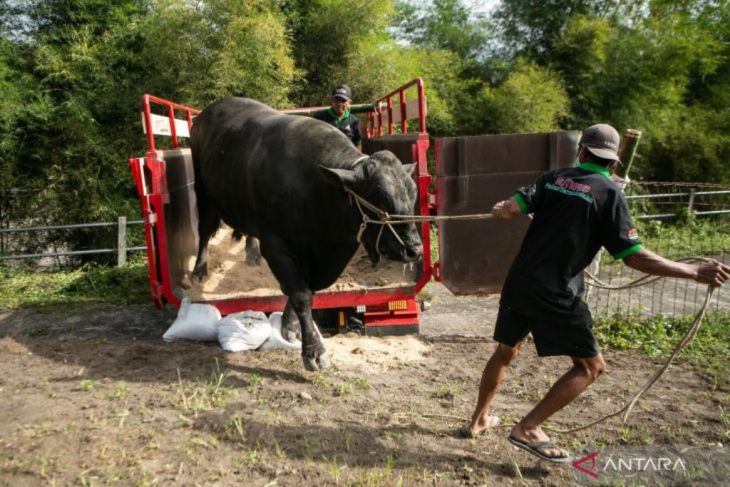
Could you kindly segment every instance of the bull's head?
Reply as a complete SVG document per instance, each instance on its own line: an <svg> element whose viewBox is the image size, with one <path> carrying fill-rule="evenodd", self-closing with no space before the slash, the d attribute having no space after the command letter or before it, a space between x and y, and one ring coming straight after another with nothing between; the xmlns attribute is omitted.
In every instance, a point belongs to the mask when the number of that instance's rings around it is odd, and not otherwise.
<svg viewBox="0 0 730 487"><path fill-rule="evenodd" d="M379 151L360 162L352 169L336 169L320 166L323 174L329 182L345 186L374 206L390 215L413 215L417 197L417 190L412 174L417 164L403 165L391 151ZM397 236L390 229L378 224L369 224L362 235L361 241L374 265L379 263L381 255L400 262L411 262L420 261L423 257L423 247L416 225L412 223L396 223L391 226ZM371 220L379 221L381 216L363 206L362 211L366 212Z"/></svg>

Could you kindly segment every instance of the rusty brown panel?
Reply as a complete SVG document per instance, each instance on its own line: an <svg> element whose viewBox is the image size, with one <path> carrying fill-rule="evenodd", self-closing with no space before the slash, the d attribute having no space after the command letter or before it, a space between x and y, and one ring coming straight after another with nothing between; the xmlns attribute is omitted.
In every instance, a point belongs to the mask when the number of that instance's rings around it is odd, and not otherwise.
<svg viewBox="0 0 730 487"><path fill-rule="evenodd" d="M172 288L176 295L182 297L179 285L188 270L190 259L196 255L198 242L198 227L197 204L194 189L194 177L191 153L189 149L173 150L158 151L158 157L165 162L165 171L169 196L169 203L165 205L165 228L167 241L168 265Z"/></svg>
<svg viewBox="0 0 730 487"><path fill-rule="evenodd" d="M402 163L407 164L414 162L412 156L412 145L416 143L418 136L417 134L392 134L363 140L362 145L364 154L372 154L380 150L388 150L394 153Z"/></svg>
<svg viewBox="0 0 730 487"><path fill-rule="evenodd" d="M440 139L438 144L437 187L439 215L456 215L489 213L494 203L512 196L517 188L531 183L544 171L574 165L579 132L554 132L538 134L489 135ZM441 279L448 289L457 294L485 294L499 292L510 265L518 251L529 224L528 217L522 216L510 221L496 220L442 221L439 225L439 246Z"/></svg>

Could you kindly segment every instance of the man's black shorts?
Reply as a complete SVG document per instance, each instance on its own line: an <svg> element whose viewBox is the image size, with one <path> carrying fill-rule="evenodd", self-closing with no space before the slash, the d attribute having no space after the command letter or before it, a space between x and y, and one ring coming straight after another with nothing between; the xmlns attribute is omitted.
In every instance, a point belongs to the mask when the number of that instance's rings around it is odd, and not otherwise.
<svg viewBox="0 0 730 487"><path fill-rule="evenodd" d="M598 344L592 331L593 323L589 314L584 322L574 323L553 323L520 314L507 305L501 305L499 311L494 333L494 339L500 343L513 347L531 332L533 337L538 354L540 357L563 355L580 358L588 358L596 356L599 352Z"/></svg>

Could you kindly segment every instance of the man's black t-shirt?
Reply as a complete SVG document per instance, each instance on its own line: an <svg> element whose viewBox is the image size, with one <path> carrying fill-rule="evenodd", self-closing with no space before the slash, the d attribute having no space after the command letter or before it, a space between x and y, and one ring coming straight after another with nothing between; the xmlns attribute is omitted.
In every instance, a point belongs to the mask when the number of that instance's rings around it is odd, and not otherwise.
<svg viewBox="0 0 730 487"><path fill-rule="evenodd" d="M578 323L590 320L589 309L580 297L584 290L583 273L602 245L616 259L623 259L642 248L628 211L624 194L610 179L610 173L602 166L591 163L583 163L579 167L563 169L544 173L532 185L518 189L515 197L522 212L535 214L521 247L510 269L502 291L501 305L510 307L524 315L550 321Z"/></svg>
<svg viewBox="0 0 730 487"><path fill-rule="evenodd" d="M319 110L313 114L313 118L323 121L334 126L339 129L357 146L361 141L361 135L359 129L359 119L346 110L342 117L338 117L331 107L325 110Z"/></svg>

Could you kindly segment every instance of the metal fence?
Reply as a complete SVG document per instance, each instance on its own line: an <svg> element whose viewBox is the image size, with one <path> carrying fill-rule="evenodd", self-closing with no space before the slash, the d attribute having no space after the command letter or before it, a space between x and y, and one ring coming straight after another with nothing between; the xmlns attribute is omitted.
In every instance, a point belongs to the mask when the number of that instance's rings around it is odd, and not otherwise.
<svg viewBox="0 0 730 487"><path fill-rule="evenodd" d="M134 225L140 225L144 222L140 220L127 221L127 217L119 217L117 222L103 222L61 225L27 227L9 228L0 228L0 235L8 234L47 232L57 230L66 230L117 226L116 247L112 248L58 251L20 254L0 254L0 261L38 259L57 257L68 257L98 254L117 254L117 266L126 265L128 252L146 251L146 246L127 246L127 227Z"/></svg>
<svg viewBox="0 0 730 487"><path fill-rule="evenodd" d="M708 257L730 264L730 188L722 185L689 183L640 183L626 188L628 202L643 244L650 250L667 258L674 259L690 256ZM705 297L706 287L693 281L681 279L661 279L647 286L624 290L608 290L589 287L586 297L588 303L596 316L629 315L641 318L655 315L676 316L688 316L697 312ZM630 268L621 261L614 261L604 253L597 271L600 279L612 285L622 285L640 277L641 273ZM707 312L730 312L730 291L724 287L717 291Z"/></svg>
<svg viewBox="0 0 730 487"><path fill-rule="evenodd" d="M701 183L670 183L647 182L638 184L630 184L626 189L627 199L635 213L635 219L639 220L704 217L722 215L730 215L730 188L720 185Z"/></svg>

